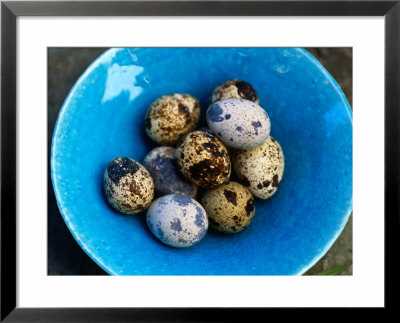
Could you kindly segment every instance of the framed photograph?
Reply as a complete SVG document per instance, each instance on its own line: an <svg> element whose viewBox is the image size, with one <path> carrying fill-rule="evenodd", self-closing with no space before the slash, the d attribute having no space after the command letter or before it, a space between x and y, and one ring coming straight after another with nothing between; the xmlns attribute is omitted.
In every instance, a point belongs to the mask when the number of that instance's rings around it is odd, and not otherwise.
<svg viewBox="0 0 400 323"><path fill-rule="evenodd" d="M390 255L395 253L398 234L398 190L399 26L400 4L396 1L245 1L209 1L37 2L3 1L1 7L1 321L127 321L210 320L233 320L237 310L250 311L273 308L394 308L389 291L396 281ZM347 245L351 268L334 268L318 275L325 266L320 261L348 223L354 225ZM160 146L170 147L175 173L153 171L148 156ZM184 183L187 191L159 191L164 179L171 190L171 179ZM260 147L276 167L263 168L262 159L252 160ZM196 139L207 141L195 149L197 155L189 155ZM126 191L135 198L128 201L120 198ZM207 161L196 159L203 148ZM167 115L154 113L160 104ZM177 131L182 119L186 133ZM163 137L162 117L168 126ZM234 216L224 219L225 209Z"/></svg>

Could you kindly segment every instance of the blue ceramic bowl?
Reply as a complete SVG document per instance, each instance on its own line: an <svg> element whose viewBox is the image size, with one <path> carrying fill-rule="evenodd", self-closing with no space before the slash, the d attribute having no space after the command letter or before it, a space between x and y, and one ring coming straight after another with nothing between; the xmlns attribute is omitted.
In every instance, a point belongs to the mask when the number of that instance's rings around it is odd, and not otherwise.
<svg viewBox="0 0 400 323"><path fill-rule="evenodd" d="M148 48L130 49L110 49L97 59L77 81L62 107L53 136L51 156L51 175L59 209L72 234L86 253L107 272L115 275L301 275L323 256L341 232L352 210L352 112L340 87L316 59L303 49L289 48ZM146 226L144 215L124 216L117 213L106 202L102 187L103 172L109 161L118 156L127 156L141 162L148 151L156 146L145 134L144 115L149 105L160 96L174 92L188 93L198 98L202 105L203 124L208 99L213 89L222 82L236 77L250 82L258 92L261 106L267 110L272 124L271 134L281 143L285 156L285 172L278 192L269 200L256 200L256 213L252 224L243 232L233 235L222 235L211 230L199 244L191 248L177 249L167 246L155 239Z"/></svg>

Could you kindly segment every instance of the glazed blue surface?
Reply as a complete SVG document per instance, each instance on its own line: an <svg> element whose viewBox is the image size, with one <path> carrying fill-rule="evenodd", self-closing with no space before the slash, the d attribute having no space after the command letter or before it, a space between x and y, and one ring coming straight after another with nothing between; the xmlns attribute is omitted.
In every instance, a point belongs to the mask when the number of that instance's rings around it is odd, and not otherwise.
<svg viewBox="0 0 400 323"><path fill-rule="evenodd" d="M341 232L352 210L352 112L340 88L326 70L306 50L293 48L155 48L127 49L110 49L95 61L74 85L61 110L53 136L51 155L51 174L58 205L67 225L80 246L107 272L115 275L301 275L323 256ZM256 199L256 211L252 224L242 232L235 235L223 235L210 230L200 243L190 248L178 249L164 245L153 236L146 225L145 215L126 216L118 214L106 202L102 187L102 177L108 162L118 156L127 156L141 162L147 153L156 146L145 134L144 116L148 106L161 95L177 92L190 94L198 98L203 107L200 127L205 125L206 104L214 88L224 81L233 78L243 79L252 84L259 94L260 104L267 111L271 121L271 134L281 144L285 157L285 170L279 190L270 200Z"/></svg>

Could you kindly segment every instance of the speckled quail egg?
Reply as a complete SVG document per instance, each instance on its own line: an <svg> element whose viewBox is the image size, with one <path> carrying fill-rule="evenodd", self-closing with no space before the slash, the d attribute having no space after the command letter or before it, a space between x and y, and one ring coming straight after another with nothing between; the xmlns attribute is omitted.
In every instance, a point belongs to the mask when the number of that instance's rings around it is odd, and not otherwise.
<svg viewBox="0 0 400 323"><path fill-rule="evenodd" d="M271 127L270 119L266 111L257 104L248 100L238 99L224 99L215 102L208 107L206 114L207 123L211 131L217 135L225 145L237 149L245 150L252 149L262 144L268 137L270 133Z"/></svg>
<svg viewBox="0 0 400 323"><path fill-rule="evenodd" d="M194 131L183 138L179 143L176 149L176 158L179 167L184 176L194 183L202 187L207 188L215 187L229 181L231 173L231 164L230 157L226 148L220 140L209 132L205 131Z"/></svg>
<svg viewBox="0 0 400 323"><path fill-rule="evenodd" d="M184 194L196 199L198 189L197 185L187 180L180 171L177 164L175 156L175 148L168 146L161 146L153 149L144 157L143 165L149 172L152 177L155 187L155 196L157 197L170 194Z"/></svg>
<svg viewBox="0 0 400 323"><path fill-rule="evenodd" d="M162 145L175 146L182 137L188 133L196 129L200 118L200 105L197 99L187 94L170 94L161 97L151 104L147 111L145 118L146 130L147 134L157 143Z"/></svg>
<svg viewBox="0 0 400 323"><path fill-rule="evenodd" d="M206 211L209 218L209 223L212 228L225 233L235 233L241 231L250 225L255 213L255 207L254 198L249 190L237 182L230 182L206 191L205 191L201 199L201 203Z"/></svg>
<svg viewBox="0 0 400 323"><path fill-rule="evenodd" d="M233 80L228 80L224 82L214 89L210 99L210 103L223 99L232 98L239 98L248 100L259 104L259 100L258 95L256 91L251 84L245 81L237 79L231 79Z"/></svg>
<svg viewBox="0 0 400 323"><path fill-rule="evenodd" d="M280 145L271 135L262 145L254 149L246 151L240 151L236 150L232 152L232 160L233 168L240 181L244 186L248 187L254 196L262 199L266 199L272 196L277 190L283 176L284 170L284 155Z"/></svg>
<svg viewBox="0 0 400 323"><path fill-rule="evenodd" d="M161 197L153 201L147 211L146 216L147 224L150 230L159 240L168 245L175 247L181 248L193 246L202 240L206 235L208 228L208 220L206 212L199 202L187 196L178 194L169 194Z"/></svg>
<svg viewBox="0 0 400 323"><path fill-rule="evenodd" d="M105 194L110 205L119 212L127 214L134 214L139 213L147 209L154 197L154 184L150 174L141 164L131 158L123 157L117 157L109 163L104 173L103 183Z"/></svg>

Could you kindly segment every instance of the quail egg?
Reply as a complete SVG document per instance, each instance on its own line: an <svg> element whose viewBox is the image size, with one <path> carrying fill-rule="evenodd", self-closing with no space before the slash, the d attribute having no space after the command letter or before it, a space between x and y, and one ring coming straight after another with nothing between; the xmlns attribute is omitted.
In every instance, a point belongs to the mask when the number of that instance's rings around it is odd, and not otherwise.
<svg viewBox="0 0 400 323"><path fill-rule="evenodd" d="M240 151L236 150L232 152L232 160L233 168L240 181L244 186L248 187L254 196L262 199L266 199L272 196L278 189L278 187L282 179L284 171L284 155L280 145L271 135L269 138L260 146L251 150L245 151Z"/></svg>
<svg viewBox="0 0 400 323"><path fill-rule="evenodd" d="M144 159L143 165L149 172L152 177L155 187L155 196L157 197L170 194L184 194L196 199L198 189L197 185L189 181L183 176L178 167L175 156L175 148L168 146L161 146L156 148L155 148L148 153Z"/></svg>
<svg viewBox="0 0 400 323"><path fill-rule="evenodd" d="M237 79L231 79L233 80L228 80L224 82L215 88L211 96L210 103L223 99L232 98L239 98L248 100L259 104L259 100L258 95L256 91L251 84L245 81Z"/></svg>
<svg viewBox="0 0 400 323"><path fill-rule="evenodd" d="M197 128L200 117L200 105L197 99L187 94L170 94L161 97L151 104L147 111L145 118L146 131L150 138L154 140L157 143L162 145L175 146L182 137Z"/></svg>
<svg viewBox="0 0 400 323"><path fill-rule="evenodd" d="M240 99L224 99L215 102L208 107L206 114L207 123L211 131L217 135L225 145L234 148L244 150L252 149L262 144L268 137L270 133L271 127L270 119L266 111L257 104L248 100Z"/></svg>
<svg viewBox="0 0 400 323"><path fill-rule="evenodd" d="M139 163L131 158L123 157L119 157L112 160L108 165L104 173L103 181L104 191L109 204L116 210L122 213L129 214L135 214L146 210L152 201L154 196L154 183L148 171Z"/></svg>
<svg viewBox="0 0 400 323"><path fill-rule="evenodd" d="M249 190L237 182L230 182L206 191L205 191L201 199L201 203L206 211L209 218L209 223L212 228L225 233L235 233L241 231L250 225L255 213L255 207L254 198Z"/></svg>
<svg viewBox="0 0 400 323"><path fill-rule="evenodd" d="M193 246L202 240L206 235L208 228L208 220L206 212L200 203L188 196L177 194L169 194L154 200L148 209L146 215L146 219L148 227L153 234L161 241L166 244L174 247L183 248Z"/></svg>
<svg viewBox="0 0 400 323"><path fill-rule="evenodd" d="M202 187L207 188L215 187L229 181L231 173L231 163L228 151L221 141L215 136L209 132L205 131L194 131L183 138L179 143L176 149L176 158L179 167L184 176L194 183Z"/></svg>

